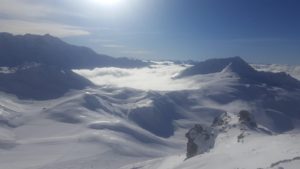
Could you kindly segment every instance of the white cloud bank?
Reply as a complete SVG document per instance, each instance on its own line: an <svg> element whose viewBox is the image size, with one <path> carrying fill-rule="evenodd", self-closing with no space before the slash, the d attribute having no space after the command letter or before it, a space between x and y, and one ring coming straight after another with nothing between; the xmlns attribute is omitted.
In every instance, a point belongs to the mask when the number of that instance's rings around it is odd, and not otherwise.
<svg viewBox="0 0 300 169"><path fill-rule="evenodd" d="M90 80L97 85L111 86L118 87L126 87L144 90L167 91L198 89L206 86L215 85L221 85L221 86L230 81L226 80L227 74L225 73L208 74L204 75L199 75L183 78L178 79L174 78L177 74L188 67L190 65L183 65L175 64L171 62L154 62L157 64L154 64L149 67L131 69L113 68L115 67L103 68L96 68L92 70L73 70L74 72L79 74L85 77Z"/></svg>
<svg viewBox="0 0 300 169"><path fill-rule="evenodd" d="M187 67L182 65L178 65L168 62L158 62L158 64L153 65L150 67L130 69L114 68L113 67L107 68L98 68L91 70L75 70L73 71L87 78L93 82L98 85L109 85L119 87L127 87L145 90L157 90L162 91L179 90L188 89L188 83L185 83L185 80L176 80L171 78L181 71Z"/></svg>

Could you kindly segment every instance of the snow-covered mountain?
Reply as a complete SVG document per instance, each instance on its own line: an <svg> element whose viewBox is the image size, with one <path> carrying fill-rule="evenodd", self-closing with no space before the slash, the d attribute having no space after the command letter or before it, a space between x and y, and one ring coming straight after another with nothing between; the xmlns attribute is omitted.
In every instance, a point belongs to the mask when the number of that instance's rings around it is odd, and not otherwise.
<svg viewBox="0 0 300 169"><path fill-rule="evenodd" d="M109 66L122 67L140 67L147 66L147 63L137 60L130 59L126 58L115 58L105 55L98 54L92 50L86 47L71 45L57 38L47 34L43 36L39 35L28 34L22 35L14 35L7 33L0 33L0 67L14 67L30 63L36 63L43 64L49 66L54 66L66 69L92 68L99 67Z"/></svg>
<svg viewBox="0 0 300 169"><path fill-rule="evenodd" d="M18 69L1 67L0 78L5 80L0 82L0 169L90 169L94 168L109 169L202 169L226 169L241 168L248 169L259 168L266 169L273 168L298 169L300 162L299 126L300 122L300 90L299 81L284 73L259 72L239 57L230 58L209 60L192 65L177 64L172 62L151 62L151 66L136 68L115 68L108 67L83 70L76 67L76 70L61 69L43 64L35 64L18 68ZM193 155L187 158L187 148ZM49 96L43 99L39 96Z"/></svg>
<svg viewBox="0 0 300 169"><path fill-rule="evenodd" d="M93 85L90 81L79 75L69 70L58 69L57 67L41 65L33 65L23 68L18 68L13 71L11 71L4 73L0 73L0 91L6 92L17 96L22 99L33 99L44 100L56 98L60 97L66 93L70 90L83 89L88 86L92 86Z"/></svg>
<svg viewBox="0 0 300 169"><path fill-rule="evenodd" d="M272 86L277 86L283 88L291 89L300 87L300 82L284 72L273 72L257 71L247 63L239 57L234 57L230 58L216 59L212 59L196 64L196 65L185 70L177 76L181 77L185 77L200 74L205 74L228 71L233 73L238 76L242 83L249 83L264 84Z"/></svg>

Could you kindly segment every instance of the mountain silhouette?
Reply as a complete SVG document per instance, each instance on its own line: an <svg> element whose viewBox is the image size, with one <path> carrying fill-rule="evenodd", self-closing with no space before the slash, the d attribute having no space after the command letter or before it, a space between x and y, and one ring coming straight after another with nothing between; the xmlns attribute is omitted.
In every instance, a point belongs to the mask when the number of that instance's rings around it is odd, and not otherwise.
<svg viewBox="0 0 300 169"><path fill-rule="evenodd" d="M50 66L54 66L66 69L76 69L102 67L121 67L125 68L138 67L142 67L148 64L140 60L136 60L125 58L116 58L105 55L98 54L92 50L86 47L71 45L59 39L48 34L42 36L40 35L27 34L23 35L14 35L7 33L0 33L0 66L13 67L21 65L28 63L38 63Z"/></svg>

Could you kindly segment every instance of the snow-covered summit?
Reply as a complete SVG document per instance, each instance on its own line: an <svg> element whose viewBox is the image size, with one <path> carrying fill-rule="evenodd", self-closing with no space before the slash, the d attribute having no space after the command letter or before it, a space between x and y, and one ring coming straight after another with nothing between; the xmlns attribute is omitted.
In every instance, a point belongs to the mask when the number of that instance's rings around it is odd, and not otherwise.
<svg viewBox="0 0 300 169"><path fill-rule="evenodd" d="M239 75L243 76L247 76L252 74L256 71L246 62L241 58L237 56L235 57L224 58L214 59L210 59L199 63L192 67L188 68L182 72L182 73L178 76L183 77L191 76L199 74L204 74L215 73L223 71L224 69L229 70Z"/></svg>
<svg viewBox="0 0 300 169"><path fill-rule="evenodd" d="M249 83L258 85L261 84L265 84L271 86L281 87L290 90L300 88L300 82L296 79L284 72L280 72L278 73L258 71L256 70L240 57L229 57L231 58L210 59L199 63L182 71L177 77L181 78L188 77L196 75L210 74L215 73L230 73L240 79L240 83Z"/></svg>

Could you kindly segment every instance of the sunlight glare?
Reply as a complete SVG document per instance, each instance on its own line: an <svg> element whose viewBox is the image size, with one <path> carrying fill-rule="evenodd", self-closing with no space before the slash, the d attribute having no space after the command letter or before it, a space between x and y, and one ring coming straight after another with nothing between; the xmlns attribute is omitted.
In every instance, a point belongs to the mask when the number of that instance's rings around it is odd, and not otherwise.
<svg viewBox="0 0 300 169"><path fill-rule="evenodd" d="M123 0L93 0L94 2L100 5L109 7L118 6L120 5Z"/></svg>

